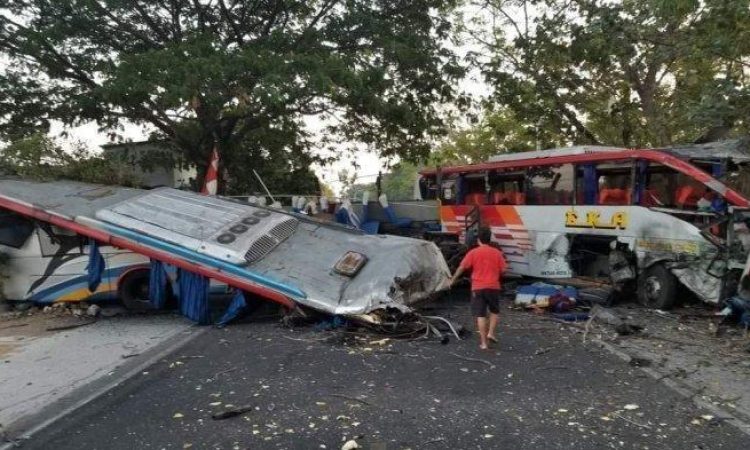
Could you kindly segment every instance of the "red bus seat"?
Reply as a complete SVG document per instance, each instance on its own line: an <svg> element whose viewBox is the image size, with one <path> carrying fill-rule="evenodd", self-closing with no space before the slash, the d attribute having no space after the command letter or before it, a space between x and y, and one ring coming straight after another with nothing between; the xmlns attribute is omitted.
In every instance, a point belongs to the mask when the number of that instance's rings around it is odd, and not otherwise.
<svg viewBox="0 0 750 450"><path fill-rule="evenodd" d="M492 201L491 203L496 205L505 203L504 202L504 193L495 191L496 192L492 192Z"/></svg>
<svg viewBox="0 0 750 450"><path fill-rule="evenodd" d="M517 192L492 192L492 204L499 205L520 205L524 204L525 197L523 193Z"/></svg>
<svg viewBox="0 0 750 450"><path fill-rule="evenodd" d="M677 188L675 192L675 204L679 207L683 208L686 206L695 207L702 196L695 187L688 185L682 185Z"/></svg>
<svg viewBox="0 0 750 450"><path fill-rule="evenodd" d="M602 205L626 205L630 204L630 192L624 189L611 188L613 189L602 189L599 194L598 204Z"/></svg>
<svg viewBox="0 0 750 450"><path fill-rule="evenodd" d="M465 203L468 205L482 205L486 204L486 195L483 193L473 193L471 194L467 194L465 199Z"/></svg>

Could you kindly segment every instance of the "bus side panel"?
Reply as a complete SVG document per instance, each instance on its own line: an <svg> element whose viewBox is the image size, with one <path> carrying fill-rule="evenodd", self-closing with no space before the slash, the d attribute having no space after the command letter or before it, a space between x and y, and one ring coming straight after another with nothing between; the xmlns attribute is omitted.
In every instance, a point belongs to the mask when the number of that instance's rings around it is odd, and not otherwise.
<svg viewBox="0 0 750 450"><path fill-rule="evenodd" d="M32 288L26 298L39 303L50 303L59 301L74 302L89 300L103 301L117 299L118 282L122 275L128 271L141 267L147 267L148 259L140 255L131 252L116 250L110 247L99 247L105 261L105 269L103 273L101 282L95 292L90 292L88 288L88 274L86 268L89 259L87 246L85 253L76 255L63 255L47 258L42 258L47 264L44 274L33 277Z"/></svg>
<svg viewBox="0 0 750 450"><path fill-rule="evenodd" d="M528 230L524 224L515 206L480 206L480 221L482 225L490 227L493 235L493 239L501 248L508 263L508 269L510 273L521 275L536 275L530 272L530 255L533 249ZM456 206L444 206L440 207L441 222L444 232L450 232L458 235L461 242L465 242L465 236L466 216L473 210L474 206L458 205Z"/></svg>
<svg viewBox="0 0 750 450"><path fill-rule="evenodd" d="M491 228L494 240L500 245L509 263L509 270L515 274L550 278L573 276L572 272L565 260L569 249L568 237L577 235L610 236L627 245L637 254L639 267L646 267L651 261L660 260L666 261L697 257L711 251L711 245L694 225L671 215L638 206L583 205L537 206L489 205L480 207L481 224ZM440 215L443 231L458 234L461 242L465 241L466 216L475 208L470 205L450 205L440 207Z"/></svg>

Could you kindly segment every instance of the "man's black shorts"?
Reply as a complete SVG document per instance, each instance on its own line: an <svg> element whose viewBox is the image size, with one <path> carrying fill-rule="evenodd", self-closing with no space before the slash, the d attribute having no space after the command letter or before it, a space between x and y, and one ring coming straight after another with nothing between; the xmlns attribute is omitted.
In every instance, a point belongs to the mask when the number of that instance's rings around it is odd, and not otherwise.
<svg viewBox="0 0 750 450"><path fill-rule="evenodd" d="M482 289L480 290L472 291L471 296L471 309L473 317L487 317L487 311L497 315L499 312L500 290L494 289Z"/></svg>

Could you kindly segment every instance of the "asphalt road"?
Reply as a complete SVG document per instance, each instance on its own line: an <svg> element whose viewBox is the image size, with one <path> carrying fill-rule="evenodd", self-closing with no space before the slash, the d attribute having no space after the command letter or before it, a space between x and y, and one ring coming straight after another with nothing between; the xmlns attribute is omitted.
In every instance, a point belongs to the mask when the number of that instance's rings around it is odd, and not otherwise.
<svg viewBox="0 0 750 450"><path fill-rule="evenodd" d="M746 449L750 438L730 425L709 417L692 403L635 368L595 347L582 345L581 338L551 322L520 312L503 311L501 342L492 352L480 352L474 338L442 345L434 341L375 342L383 336L358 339L339 331L317 331L312 327L289 330L271 321L240 324L210 331L98 399L21 444L21 448L88 449L319 448L338 449L349 439L356 439L361 448L383 449L422 448L605 449ZM223 420L212 420L212 413L248 405L254 409L244 415ZM444 313L466 321L466 304Z"/></svg>

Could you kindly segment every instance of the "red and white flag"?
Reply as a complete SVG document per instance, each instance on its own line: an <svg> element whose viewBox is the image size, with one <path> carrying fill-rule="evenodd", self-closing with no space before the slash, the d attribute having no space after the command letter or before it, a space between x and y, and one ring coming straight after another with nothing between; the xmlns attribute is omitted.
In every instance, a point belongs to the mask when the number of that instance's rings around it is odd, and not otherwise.
<svg viewBox="0 0 750 450"><path fill-rule="evenodd" d="M216 195L217 191L219 158L217 147L215 146L211 154L210 161L207 171L205 176L204 183L201 193L205 195Z"/></svg>

